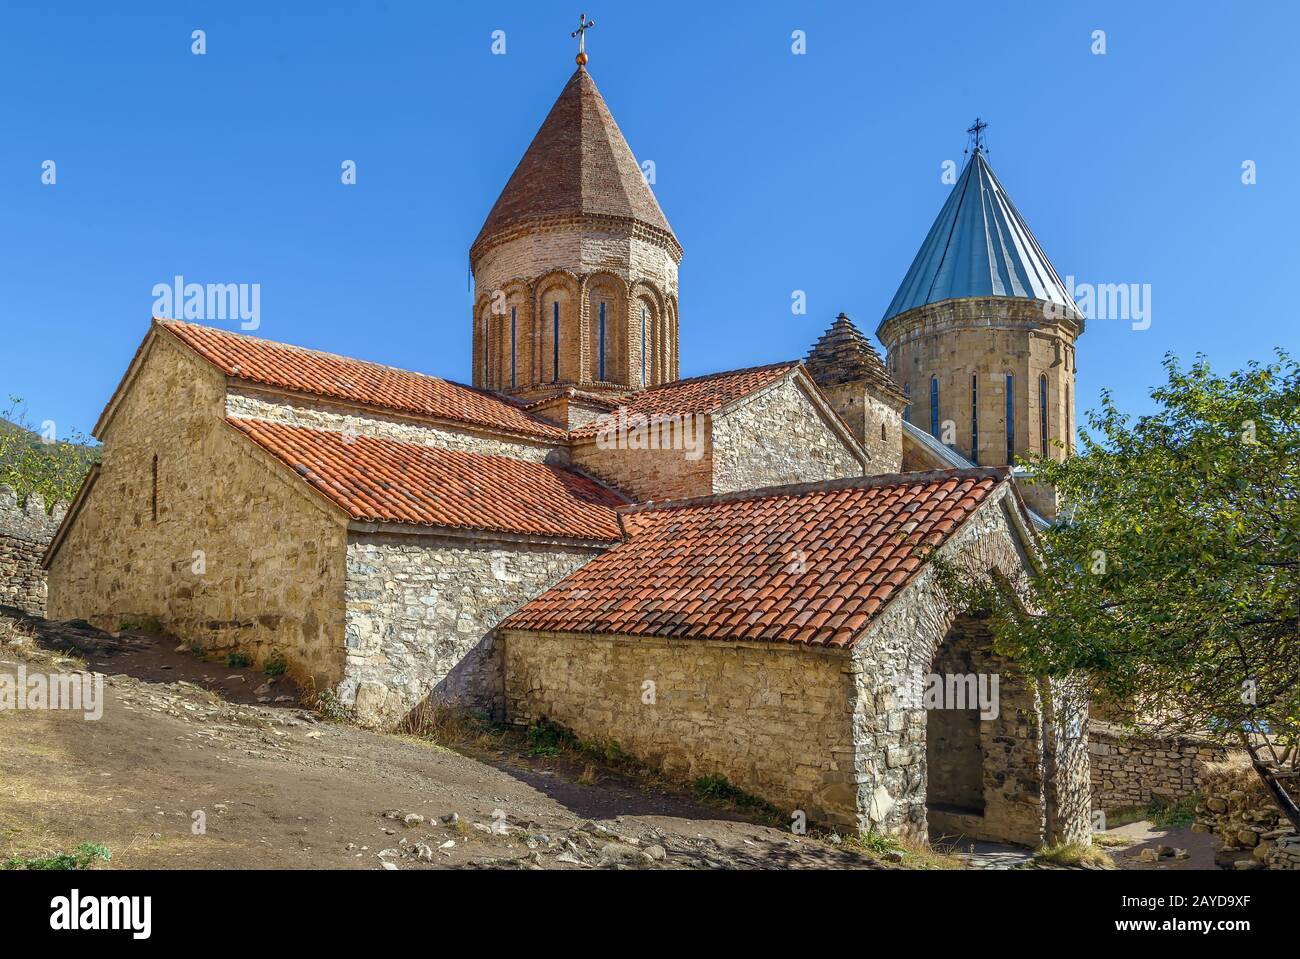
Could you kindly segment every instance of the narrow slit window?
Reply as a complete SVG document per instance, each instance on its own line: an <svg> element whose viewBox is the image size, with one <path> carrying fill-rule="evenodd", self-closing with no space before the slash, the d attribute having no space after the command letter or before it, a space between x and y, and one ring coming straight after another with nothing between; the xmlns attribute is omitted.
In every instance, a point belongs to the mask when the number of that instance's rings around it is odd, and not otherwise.
<svg viewBox="0 0 1300 959"><path fill-rule="evenodd" d="M640 344L641 368L641 385L646 387L646 340L647 312L646 307L642 304L641 311Z"/></svg>
<svg viewBox="0 0 1300 959"><path fill-rule="evenodd" d="M904 408L903 415L903 420L910 423L911 421L910 417L911 409L910 400L911 394L910 383L905 383L903 389L904 395L907 401Z"/></svg>
<svg viewBox="0 0 1300 959"><path fill-rule="evenodd" d="M599 308L598 355L598 381L605 382L605 346L606 324L606 304L601 302Z"/></svg>
<svg viewBox="0 0 1300 959"><path fill-rule="evenodd" d="M1039 381L1039 397L1040 443L1041 453L1045 458L1048 454L1048 405L1047 401L1048 389L1047 379L1045 375L1040 374Z"/></svg>
<svg viewBox="0 0 1300 959"><path fill-rule="evenodd" d="M511 306L510 347L510 366L511 388L514 389L517 385L517 343L516 320L516 308Z"/></svg>
<svg viewBox="0 0 1300 959"><path fill-rule="evenodd" d="M560 338L560 305L557 299L553 305L553 382L558 382L559 376Z"/></svg>
<svg viewBox="0 0 1300 959"><path fill-rule="evenodd" d="M971 462L976 465L979 463L979 435L978 412L978 374L972 374L971 382Z"/></svg>
<svg viewBox="0 0 1300 959"><path fill-rule="evenodd" d="M1015 455L1014 406L1014 378L1013 374L1007 374L1005 380L1006 407L1005 408L1007 465L1014 465Z"/></svg>
<svg viewBox="0 0 1300 959"><path fill-rule="evenodd" d="M937 377L932 377L930 387L930 425L932 436L939 437L939 382Z"/></svg>

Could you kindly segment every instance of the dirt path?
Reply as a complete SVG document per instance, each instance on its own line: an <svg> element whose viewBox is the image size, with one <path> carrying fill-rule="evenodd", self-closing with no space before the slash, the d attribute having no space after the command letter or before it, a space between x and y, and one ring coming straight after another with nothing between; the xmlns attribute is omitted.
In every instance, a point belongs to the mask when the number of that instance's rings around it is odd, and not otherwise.
<svg viewBox="0 0 1300 959"><path fill-rule="evenodd" d="M879 864L856 852L753 823L678 794L609 773L586 786L559 763L500 755L475 759L418 739L380 734L319 720L315 714L274 700L286 686L265 690L263 674L203 662L147 637L128 635L83 653L94 668L108 673L103 717L95 722L63 710L0 710L0 857L46 855L92 841L110 847L113 868L720 868L879 868ZM64 671L84 665L0 645L0 674ZM226 695L200 688L205 676Z"/></svg>

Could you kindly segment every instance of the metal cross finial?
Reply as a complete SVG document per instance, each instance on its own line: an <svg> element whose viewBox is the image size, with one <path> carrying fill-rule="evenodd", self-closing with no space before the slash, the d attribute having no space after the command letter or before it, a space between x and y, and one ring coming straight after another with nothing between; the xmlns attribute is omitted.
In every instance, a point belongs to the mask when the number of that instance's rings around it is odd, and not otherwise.
<svg viewBox="0 0 1300 959"><path fill-rule="evenodd" d="M985 150L982 133L989 125L983 122L978 116L974 123L966 132L974 137L973 149L975 153L985 152Z"/></svg>
<svg viewBox="0 0 1300 959"><path fill-rule="evenodd" d="M583 68L588 61L588 58L585 52L585 32L589 29L595 26L595 22L587 19L584 11L580 16L580 24L579 28L571 33L571 37L579 39L579 50L576 60L577 64Z"/></svg>

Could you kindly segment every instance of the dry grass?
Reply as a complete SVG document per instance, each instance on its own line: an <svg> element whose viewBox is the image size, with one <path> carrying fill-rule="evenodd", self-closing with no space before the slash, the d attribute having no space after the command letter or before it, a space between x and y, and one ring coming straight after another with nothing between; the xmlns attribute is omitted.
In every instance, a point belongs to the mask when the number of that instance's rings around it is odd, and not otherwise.
<svg viewBox="0 0 1300 959"><path fill-rule="evenodd" d="M1035 852L1034 858L1037 862L1072 868L1115 869L1115 863L1103 850L1090 843L1063 843L1055 845L1043 847Z"/></svg>

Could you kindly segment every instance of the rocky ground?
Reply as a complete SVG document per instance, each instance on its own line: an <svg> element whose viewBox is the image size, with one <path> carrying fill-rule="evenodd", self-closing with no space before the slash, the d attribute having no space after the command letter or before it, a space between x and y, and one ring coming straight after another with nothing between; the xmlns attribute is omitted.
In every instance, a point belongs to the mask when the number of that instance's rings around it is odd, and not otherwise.
<svg viewBox="0 0 1300 959"><path fill-rule="evenodd" d="M11 616L0 628L22 642L0 646L0 673L94 670L107 674L103 717L93 722L74 712L49 710L0 711L0 859L65 853L86 842L103 844L112 852L111 868L508 868L539 869L882 868L860 851L748 821L738 813L607 770L576 768L560 759L491 752L470 756L418 738L376 733L328 721L298 706L292 685L253 671L205 661L160 638L140 633L106 634L84 625L25 620L17 629Z"/></svg>

